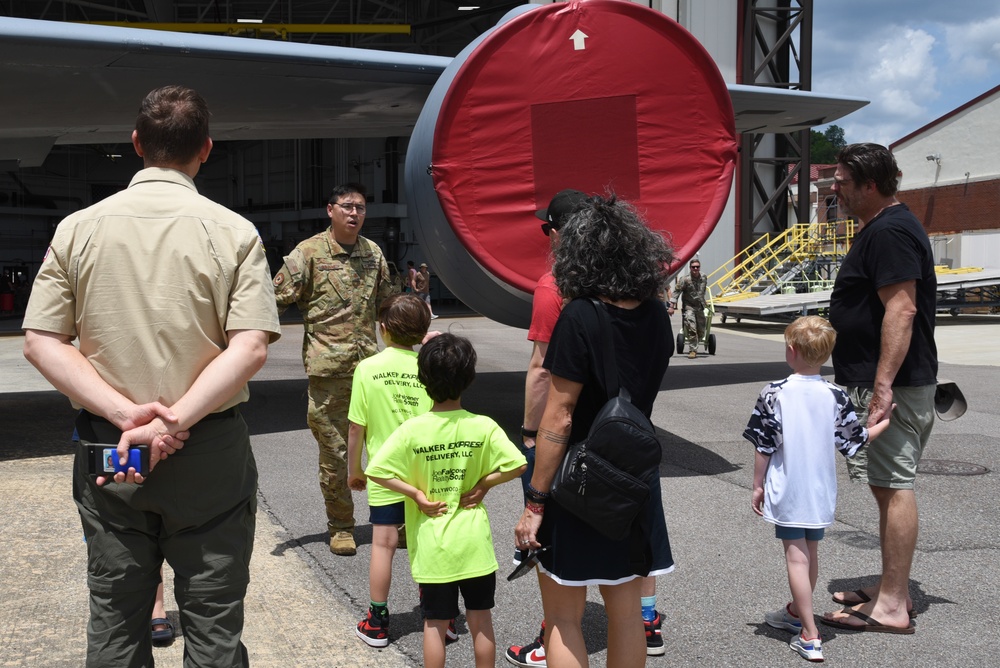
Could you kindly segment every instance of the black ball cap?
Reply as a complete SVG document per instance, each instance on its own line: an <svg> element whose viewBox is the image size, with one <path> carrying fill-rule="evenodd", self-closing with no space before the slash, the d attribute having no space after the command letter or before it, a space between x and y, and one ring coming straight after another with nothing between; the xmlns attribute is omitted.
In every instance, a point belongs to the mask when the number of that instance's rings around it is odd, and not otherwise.
<svg viewBox="0 0 1000 668"><path fill-rule="evenodd" d="M562 226L565 217L573 213L586 204L589 198L586 194L578 190L566 189L556 194L551 200L548 207L537 211L535 215L540 219L551 224L553 228L558 229Z"/></svg>

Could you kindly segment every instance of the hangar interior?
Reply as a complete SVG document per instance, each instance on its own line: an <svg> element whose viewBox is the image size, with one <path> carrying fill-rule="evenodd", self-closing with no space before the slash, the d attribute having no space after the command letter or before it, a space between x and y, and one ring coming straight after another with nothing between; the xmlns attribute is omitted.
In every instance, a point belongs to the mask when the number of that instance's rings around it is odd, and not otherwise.
<svg viewBox="0 0 1000 668"><path fill-rule="evenodd" d="M389 260L399 265L424 259L407 218L402 183L408 136L385 137L327 137L216 142L212 156L196 180L201 193L246 216L258 226L274 270L294 244L326 227L325 203L330 187L349 180L365 185L370 203L364 234L381 245ZM3 10L7 16L65 22L89 22L218 33L222 25L234 39L275 40L398 51L452 57L521 2L481 2L471 10L457 0L381 2L376 0L354 0L320 3L224 0L207 4L169 0L27 0L8 4ZM142 164L124 135L121 143L63 144L56 142L38 168L0 158L0 269L16 283L30 282L41 261L54 228L64 216L124 188ZM812 0L743 3L741 16L724 0L655 0L638 2L678 20L708 48L726 81L808 91ZM786 134L743 134L739 185L734 190L720 223L698 255L710 266L722 266L749 239L782 227L790 217L784 192L793 187L791 174L808 167L807 128ZM446 289L438 283L436 297L446 296ZM202 91L211 107L213 91Z"/></svg>

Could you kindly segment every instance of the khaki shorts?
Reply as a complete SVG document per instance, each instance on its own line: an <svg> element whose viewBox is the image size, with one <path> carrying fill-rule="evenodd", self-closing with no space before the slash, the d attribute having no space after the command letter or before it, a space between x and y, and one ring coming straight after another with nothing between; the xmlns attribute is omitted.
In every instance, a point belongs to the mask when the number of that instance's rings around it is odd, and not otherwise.
<svg viewBox="0 0 1000 668"><path fill-rule="evenodd" d="M893 387L893 401L897 405L890 418L890 425L880 437L861 448L855 456L847 460L848 472L853 481L866 483L871 486L898 489L913 489L918 464L933 427L935 385L914 387ZM870 388L848 387L848 394L855 407L859 420L864 424L867 420L867 408L874 391Z"/></svg>

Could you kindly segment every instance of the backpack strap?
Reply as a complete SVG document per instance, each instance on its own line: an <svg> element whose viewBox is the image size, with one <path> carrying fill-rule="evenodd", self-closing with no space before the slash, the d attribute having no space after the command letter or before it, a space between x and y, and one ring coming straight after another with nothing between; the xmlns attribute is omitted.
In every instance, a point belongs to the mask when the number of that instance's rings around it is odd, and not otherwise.
<svg viewBox="0 0 1000 668"><path fill-rule="evenodd" d="M624 386L620 385L613 342L613 333L609 316L604 303L594 297L589 300L597 311L602 342L603 363L609 399L618 396L631 403L630 393ZM647 513L644 509L633 523L629 537L629 564L634 573L648 573L652 565L652 549L649 539L651 532Z"/></svg>
<svg viewBox="0 0 1000 668"><path fill-rule="evenodd" d="M619 384L619 378L614 347L613 333L610 318L607 313L604 303L595 298L588 299L594 307L598 315L604 369L607 388L607 398L609 399L620 396L631 403L631 397L627 389Z"/></svg>

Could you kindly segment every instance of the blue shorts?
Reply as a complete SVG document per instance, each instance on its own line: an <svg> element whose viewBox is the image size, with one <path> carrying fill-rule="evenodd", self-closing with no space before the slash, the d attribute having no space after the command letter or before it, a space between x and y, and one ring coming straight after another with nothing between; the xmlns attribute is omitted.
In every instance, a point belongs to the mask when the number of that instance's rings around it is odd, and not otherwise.
<svg viewBox="0 0 1000 668"><path fill-rule="evenodd" d="M374 525L402 525L405 521L405 502L401 501L385 506L370 506L369 522Z"/></svg>
<svg viewBox="0 0 1000 668"><path fill-rule="evenodd" d="M808 541L819 541L823 539L825 532L825 528L817 528L789 527L785 526L775 525L775 534L776 538L784 540L796 540L804 538Z"/></svg>

